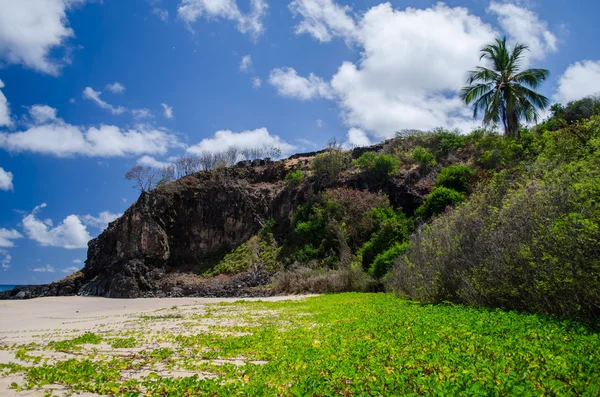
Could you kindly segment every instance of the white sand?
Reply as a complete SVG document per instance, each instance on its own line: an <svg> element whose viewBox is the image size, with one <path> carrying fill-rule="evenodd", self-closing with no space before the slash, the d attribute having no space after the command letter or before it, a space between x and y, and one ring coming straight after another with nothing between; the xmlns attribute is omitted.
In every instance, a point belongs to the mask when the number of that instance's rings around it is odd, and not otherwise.
<svg viewBox="0 0 600 397"><path fill-rule="evenodd" d="M52 340L65 340L81 334L87 331L103 333L109 333L121 330L139 330L139 315L157 315L163 313L201 314L205 312L206 306L210 304L243 300L254 301L258 300L273 301L302 299L307 296L288 296L286 297L254 298L179 298L157 299L111 299L92 297L57 297L43 298L21 301L0 301L0 345L23 344L33 342L45 344ZM184 334L190 331L180 325L185 320L175 318L159 321L147 328L149 332L162 330L177 334ZM11 382L20 380L18 375L11 378L0 378L0 396L43 396L43 391L37 390L18 393L10 387ZM31 365L15 359L13 351L0 351L0 363L14 362L24 365ZM70 354L45 351L40 354L51 359L65 359ZM205 325L218 324L214 320L208 319ZM180 374L173 372L171 376L185 376L185 373ZM103 345L92 346L102 350ZM61 386L55 384L57 391L61 390ZM95 396L87 393L79 396ZM244 365L241 361L235 365ZM37 355L37 351L29 354ZM170 311L174 306L178 308ZM197 332L203 328L197 328ZM133 351L140 349L129 349Z"/></svg>

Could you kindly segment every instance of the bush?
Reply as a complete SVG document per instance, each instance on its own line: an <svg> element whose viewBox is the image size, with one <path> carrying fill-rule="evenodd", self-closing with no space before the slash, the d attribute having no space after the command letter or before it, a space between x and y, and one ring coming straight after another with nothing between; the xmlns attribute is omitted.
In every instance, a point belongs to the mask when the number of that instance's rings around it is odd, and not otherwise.
<svg viewBox="0 0 600 397"><path fill-rule="evenodd" d="M389 248L375 257L375 259L371 265L369 269L369 274L374 277L379 279L385 276L392 267L397 258L404 254L408 248L408 243L402 243L396 242Z"/></svg>
<svg viewBox="0 0 600 397"><path fill-rule="evenodd" d="M549 142L537 160L527 166L520 176L513 170L499 174L482 190L470 197L469 201L452 212L436 218L413 236L410 250L394 265L393 288L404 296L428 302L450 301L477 306L483 305L536 312L597 322L600 314L600 131L598 124L592 119L580 125L589 129L585 144L571 134L568 128L549 135Z"/></svg>
<svg viewBox="0 0 600 397"><path fill-rule="evenodd" d="M314 158L311 164L311 168L314 172L317 178L323 183L331 183L338 177L341 172L347 168L350 163L350 153L336 149L331 149L326 152L319 154Z"/></svg>
<svg viewBox="0 0 600 397"><path fill-rule="evenodd" d="M426 148L419 146L414 149L412 153L412 158L415 163L423 170L425 170L436 165L437 164L435 156L428 150Z"/></svg>
<svg viewBox="0 0 600 397"><path fill-rule="evenodd" d="M291 184L294 185L298 185L303 181L304 177L304 173L299 169L290 172L285 176L284 180L287 186Z"/></svg>
<svg viewBox="0 0 600 397"><path fill-rule="evenodd" d="M468 193L470 190L470 182L474 175L473 169L465 165L454 165L444 168L438 176L435 183L435 187L443 187L455 190L459 192Z"/></svg>
<svg viewBox="0 0 600 397"><path fill-rule="evenodd" d="M370 172L374 174L381 179L385 179L393 175L398 171L400 163L397 157L385 153L377 154L374 152L366 152L358 158L355 162L356 165L363 170Z"/></svg>
<svg viewBox="0 0 600 397"><path fill-rule="evenodd" d="M464 194L452 189L444 187L436 187L427 197L421 206L416 210L415 214L420 217L428 218L441 213L449 206L455 206L463 202L465 198Z"/></svg>
<svg viewBox="0 0 600 397"><path fill-rule="evenodd" d="M348 267L336 270L326 269L322 268L317 262L313 262L307 265L298 265L294 266L290 269L281 271L275 274L271 282L273 290L278 293L296 294L309 293L318 293L363 292L369 290L373 282L359 267Z"/></svg>
<svg viewBox="0 0 600 397"><path fill-rule="evenodd" d="M468 138L462 135L457 131L448 131L441 128L433 130L431 134L433 139L433 145L434 149L437 154L445 156L451 153L456 152L460 148L464 146L468 143Z"/></svg>
<svg viewBox="0 0 600 397"><path fill-rule="evenodd" d="M211 277L222 274L233 275L257 268L261 268L268 273L273 273L280 269L280 265L277 259L280 249L271 234L262 233L257 236L254 236L223 257L214 267L202 274L203 277Z"/></svg>
<svg viewBox="0 0 600 397"><path fill-rule="evenodd" d="M373 221L373 233L370 239L361 248L358 253L364 270L369 270L372 264L378 256L396 243L402 243L408 239L412 230L412 224L411 220L407 218L401 210L394 211L390 208L378 208L373 210L371 214Z"/></svg>

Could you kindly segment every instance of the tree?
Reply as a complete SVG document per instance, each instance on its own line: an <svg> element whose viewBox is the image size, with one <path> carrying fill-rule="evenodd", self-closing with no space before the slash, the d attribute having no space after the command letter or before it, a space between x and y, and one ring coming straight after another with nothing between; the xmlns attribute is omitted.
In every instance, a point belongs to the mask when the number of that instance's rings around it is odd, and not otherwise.
<svg viewBox="0 0 600 397"><path fill-rule="evenodd" d="M480 66L470 72L467 81L468 86L464 87L461 92L461 98L468 105L472 104L475 118L482 112L484 113L483 125L497 124L502 120L506 136L517 137L519 133L519 120L524 119L528 122L537 121L539 116L538 109L543 109L549 106L549 99L535 91L548 77L550 71L543 69L529 69L520 71L524 52L529 48L523 44L516 44L512 50L508 49L506 43L506 38L497 39L495 44L488 45L483 48L481 58L491 63L491 68Z"/></svg>

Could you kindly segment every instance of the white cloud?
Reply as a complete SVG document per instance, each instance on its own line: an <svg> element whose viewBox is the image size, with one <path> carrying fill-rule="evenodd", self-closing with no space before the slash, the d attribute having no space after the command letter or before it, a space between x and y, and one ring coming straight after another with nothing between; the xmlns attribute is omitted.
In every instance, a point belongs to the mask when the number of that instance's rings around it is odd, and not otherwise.
<svg viewBox="0 0 600 397"><path fill-rule="evenodd" d="M62 67L70 62L68 56L68 49L61 58L53 58L50 53L65 45L66 40L74 36L74 32L68 25L67 13L75 4L82 4L86 0L2 0L0 8L0 60L10 64L21 64L29 68L52 75L58 75Z"/></svg>
<svg viewBox="0 0 600 397"><path fill-rule="evenodd" d="M11 267L10 265L12 258L13 257L9 254L4 252L0 252L4 257L0 262L1 268L5 271L6 271Z"/></svg>
<svg viewBox="0 0 600 397"><path fill-rule="evenodd" d="M319 97L330 99L334 99L330 85L322 79L311 73L308 78L304 77L298 75L295 69L289 67L287 68L278 68L271 70L269 77L269 83L277 89L279 95L304 100L308 100Z"/></svg>
<svg viewBox="0 0 600 397"><path fill-rule="evenodd" d="M45 202L36 207L32 212L24 217L22 222L24 230L28 237L43 246L62 247L68 249L72 249L87 248L87 243L92 238L88 232L86 227L78 216L74 215L67 216L60 224L55 227L50 219L43 221L38 219L37 215L40 210L46 207Z"/></svg>
<svg viewBox="0 0 600 397"><path fill-rule="evenodd" d="M248 72L252 67L252 59L250 55L247 55L243 56L239 67L241 72Z"/></svg>
<svg viewBox="0 0 600 397"><path fill-rule="evenodd" d="M151 12L164 22L168 21L168 19L169 15L168 10L159 8L158 7L154 7Z"/></svg>
<svg viewBox="0 0 600 397"><path fill-rule="evenodd" d="M79 268L81 267L72 266L61 270L61 272L70 274L75 272L81 269Z"/></svg>
<svg viewBox="0 0 600 397"><path fill-rule="evenodd" d="M441 3L425 9L408 8L395 10L390 3L384 3L368 9L355 24L357 31L350 36L362 52L359 62L343 62L329 82L312 74L307 78L298 75L294 69L273 69L270 81L277 89L279 94L304 100L319 97L336 100L341 108L342 116L346 124L378 139L392 137L396 131L406 128L430 129L439 126L454 128L470 129L478 124L471 119L471 113L458 97L457 92L464 85L466 71L471 69L479 63L479 51L484 45L493 41L499 34L489 25L463 7L449 7ZM352 29L334 31L326 22L328 34L349 37ZM321 21L330 20L322 16Z"/></svg>
<svg viewBox="0 0 600 397"><path fill-rule="evenodd" d="M316 122L316 124L318 128L322 128L324 125L324 124L323 120L319 119L317 119Z"/></svg>
<svg viewBox="0 0 600 397"><path fill-rule="evenodd" d="M31 117L35 124L40 124L52 121L56 119L57 115L57 109L51 107L47 105L34 105L29 108L29 113Z"/></svg>
<svg viewBox="0 0 600 397"><path fill-rule="evenodd" d="M5 87L4 83L0 79L0 126L12 126L12 121L10 115L10 108L7 99L3 93L1 89Z"/></svg>
<svg viewBox="0 0 600 397"><path fill-rule="evenodd" d="M571 101L577 100L592 95L600 94L600 61L585 60L587 61L578 62L570 65L561 77L559 81L556 97L560 101L565 104Z"/></svg>
<svg viewBox="0 0 600 397"><path fill-rule="evenodd" d="M0 247L5 248L9 248L14 246L14 242L12 240L23 238L23 235L16 230L14 229L10 229L0 228Z"/></svg>
<svg viewBox="0 0 600 397"><path fill-rule="evenodd" d="M161 105L164 111L164 116L169 119L173 118L173 108L170 106L164 103L161 104Z"/></svg>
<svg viewBox="0 0 600 397"><path fill-rule="evenodd" d="M151 156L146 155L137 160L137 164L145 167L158 168L165 168L171 166L172 164L167 162L163 162L158 160Z"/></svg>
<svg viewBox="0 0 600 397"><path fill-rule="evenodd" d="M110 125L101 125L97 127L81 127L69 124L58 118L48 123L32 126L24 131L8 133L0 133L0 147L11 152L30 152L53 155L59 157L66 157L78 155L85 156L108 157L117 157L147 154L165 154L171 147L180 147L181 145L175 136L164 130L142 124L135 125L132 129L123 130L118 127Z"/></svg>
<svg viewBox="0 0 600 397"><path fill-rule="evenodd" d="M133 109L132 112L134 118L139 119L143 119L152 118L153 116L152 112L148 109L144 108L140 109Z"/></svg>
<svg viewBox="0 0 600 397"><path fill-rule="evenodd" d="M118 82L114 82L116 83L108 84L106 87L107 90L113 93L119 94L117 93L122 93L125 91L125 87L120 83Z"/></svg>
<svg viewBox="0 0 600 397"><path fill-rule="evenodd" d="M259 148L265 146L272 146L281 149L283 154L288 154L296 147L284 141L278 135L271 135L266 128L259 128L261 129L243 131L238 133L227 130L221 130L216 132L212 138L206 138L197 144L192 146L187 149L187 153L198 154L205 152L220 152L229 147L235 146L240 149L246 149Z"/></svg>
<svg viewBox="0 0 600 397"><path fill-rule="evenodd" d="M266 13L268 6L265 0L250 0L250 12L245 14L240 11L235 0L181 0L178 10L179 17L189 24L195 22L201 17L208 18L222 18L236 22L238 30L242 33L247 33L256 38L262 34L264 30L262 20Z"/></svg>
<svg viewBox="0 0 600 397"><path fill-rule="evenodd" d="M74 264L82 264L83 262L83 261L79 259L76 259L71 262Z"/></svg>
<svg viewBox="0 0 600 397"><path fill-rule="evenodd" d="M262 80L258 77L253 77L252 80L252 84L253 88L257 89L261 88L262 84Z"/></svg>
<svg viewBox="0 0 600 397"><path fill-rule="evenodd" d="M9 191L13 190L13 173L6 171L1 167L0 168L0 190Z"/></svg>
<svg viewBox="0 0 600 397"><path fill-rule="evenodd" d="M497 15L500 24L504 31L509 34L512 42L520 42L528 45L530 50L525 58L526 62L530 60L538 60L542 59L549 53L557 51L558 47L558 38L549 30L546 22L539 19L538 15L527 9L511 3L503 3L492 1L489 6L488 11Z"/></svg>
<svg viewBox="0 0 600 397"><path fill-rule="evenodd" d="M104 109L109 110L112 114L117 115L124 113L127 109L121 106L114 106L104 101L100 98L101 92L93 90L91 87L86 87L83 92L84 99L88 99L93 101L100 107Z"/></svg>
<svg viewBox="0 0 600 397"><path fill-rule="evenodd" d="M55 268L51 265L49 264L45 265L46 266L31 269L31 271L36 272L49 273L53 273L55 272Z"/></svg>
<svg viewBox="0 0 600 397"><path fill-rule="evenodd" d="M118 214L107 211L103 211L96 217L89 215L84 215L80 217L82 222L87 226L99 228L99 229L103 230L107 228L109 223L119 218L123 214Z"/></svg>
<svg viewBox="0 0 600 397"><path fill-rule="evenodd" d="M294 17L301 16L302 20L295 28L296 34L309 34L321 42L328 42L334 37L341 37L350 41L359 33L354 18L349 13L353 10L348 6L341 6L330 0L294 0L288 5L294 16Z"/></svg>
<svg viewBox="0 0 600 397"><path fill-rule="evenodd" d="M347 141L346 145L350 147L359 147L370 146L371 142L366 133L359 129L355 128L351 128L348 132L347 137Z"/></svg>

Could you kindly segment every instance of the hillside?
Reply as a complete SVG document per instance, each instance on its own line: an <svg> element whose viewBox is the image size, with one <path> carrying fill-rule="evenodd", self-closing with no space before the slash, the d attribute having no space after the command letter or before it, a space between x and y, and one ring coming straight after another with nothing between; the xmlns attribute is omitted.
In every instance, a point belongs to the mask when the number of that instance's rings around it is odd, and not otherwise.
<svg viewBox="0 0 600 397"><path fill-rule="evenodd" d="M599 210L597 205L600 146L599 100L589 99L554 108L551 119L531 129L522 129L517 138L508 138L483 129L464 135L441 129L428 132L404 131L395 138L370 147L343 150L335 144L321 152L294 155L286 160L245 162L192 174L142 194L130 208L89 245L87 261L82 271L50 285L21 288L4 294L4 299L54 295L89 295L120 298L178 296L256 296L284 293L387 289L417 300L436 302L446 300L571 316L596 317L599 300L598 284Z"/></svg>

